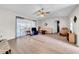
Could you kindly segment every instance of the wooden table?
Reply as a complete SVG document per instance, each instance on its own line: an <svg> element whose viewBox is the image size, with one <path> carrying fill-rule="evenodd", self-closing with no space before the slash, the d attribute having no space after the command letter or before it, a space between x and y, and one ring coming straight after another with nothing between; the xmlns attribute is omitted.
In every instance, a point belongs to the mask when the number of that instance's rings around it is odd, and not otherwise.
<svg viewBox="0 0 79 59"><path fill-rule="evenodd" d="M41 30L42 35L43 34L46 34L46 30Z"/></svg>

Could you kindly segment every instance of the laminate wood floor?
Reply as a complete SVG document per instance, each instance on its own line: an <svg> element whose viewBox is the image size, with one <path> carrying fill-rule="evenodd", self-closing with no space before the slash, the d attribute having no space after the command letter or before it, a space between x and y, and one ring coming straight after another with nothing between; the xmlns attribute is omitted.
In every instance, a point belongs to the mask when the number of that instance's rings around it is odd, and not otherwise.
<svg viewBox="0 0 79 59"><path fill-rule="evenodd" d="M71 44L66 43L60 40L57 40L49 36L43 35L36 35L34 36L27 36L16 39L13 39L8 41L10 46L12 50L12 53L15 54L78 54L79 52L79 47L75 46Z"/></svg>

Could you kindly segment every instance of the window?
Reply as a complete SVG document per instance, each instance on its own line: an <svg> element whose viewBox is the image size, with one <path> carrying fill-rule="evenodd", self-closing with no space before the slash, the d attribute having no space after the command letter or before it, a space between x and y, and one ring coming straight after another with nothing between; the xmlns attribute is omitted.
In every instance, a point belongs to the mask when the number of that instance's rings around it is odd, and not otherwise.
<svg viewBox="0 0 79 59"><path fill-rule="evenodd" d="M26 31L31 29L32 27L36 27L35 24L35 22L31 20L24 19L20 18L17 18L17 32L16 30L17 34L17 37L24 36L26 35Z"/></svg>

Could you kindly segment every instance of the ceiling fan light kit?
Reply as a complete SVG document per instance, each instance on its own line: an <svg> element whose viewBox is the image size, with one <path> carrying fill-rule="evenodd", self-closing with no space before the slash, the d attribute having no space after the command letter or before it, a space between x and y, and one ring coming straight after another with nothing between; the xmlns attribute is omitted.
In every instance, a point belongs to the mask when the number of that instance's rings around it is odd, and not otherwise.
<svg viewBox="0 0 79 59"><path fill-rule="evenodd" d="M44 17L46 15L41 14L40 17Z"/></svg>
<svg viewBox="0 0 79 59"><path fill-rule="evenodd" d="M50 12L46 12L43 8L41 9L36 12L37 16L44 17L48 15L49 13Z"/></svg>

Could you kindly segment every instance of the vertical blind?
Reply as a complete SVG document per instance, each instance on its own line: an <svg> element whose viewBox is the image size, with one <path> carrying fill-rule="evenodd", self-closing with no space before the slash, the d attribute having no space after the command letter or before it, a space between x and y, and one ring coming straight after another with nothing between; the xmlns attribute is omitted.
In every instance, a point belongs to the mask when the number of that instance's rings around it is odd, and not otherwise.
<svg viewBox="0 0 79 59"><path fill-rule="evenodd" d="M17 34L17 37L24 36L26 35L26 32L29 28L36 27L35 22L31 20L19 18L17 18L17 32L16 30Z"/></svg>

